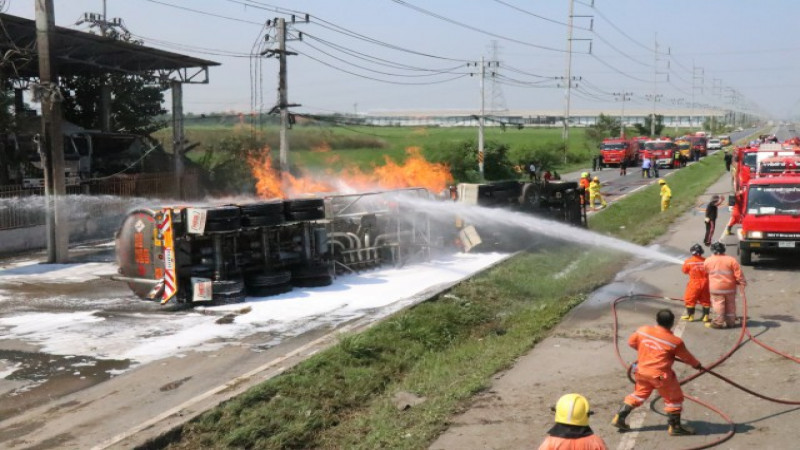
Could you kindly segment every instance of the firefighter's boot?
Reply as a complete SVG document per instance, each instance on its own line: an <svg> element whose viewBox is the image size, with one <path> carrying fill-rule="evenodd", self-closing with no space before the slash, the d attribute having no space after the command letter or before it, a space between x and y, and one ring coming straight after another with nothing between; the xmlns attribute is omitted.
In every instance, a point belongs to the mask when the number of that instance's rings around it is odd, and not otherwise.
<svg viewBox="0 0 800 450"><path fill-rule="evenodd" d="M630 405L623 403L617 414L616 414L612 420L612 425L617 428L621 431L628 431L632 428L626 423L626 419L632 410L633 409Z"/></svg>
<svg viewBox="0 0 800 450"><path fill-rule="evenodd" d="M692 322L694 321L695 309L695 307L687 307L684 315L681 316L680 319L685 321Z"/></svg>
<svg viewBox="0 0 800 450"><path fill-rule="evenodd" d="M692 428L682 424L681 421L681 413L668 413L668 432L670 436L675 436L694 435L696 431Z"/></svg>
<svg viewBox="0 0 800 450"><path fill-rule="evenodd" d="M703 307L703 315L702 320L704 323L708 323L711 322L710 315L710 308L708 307Z"/></svg>

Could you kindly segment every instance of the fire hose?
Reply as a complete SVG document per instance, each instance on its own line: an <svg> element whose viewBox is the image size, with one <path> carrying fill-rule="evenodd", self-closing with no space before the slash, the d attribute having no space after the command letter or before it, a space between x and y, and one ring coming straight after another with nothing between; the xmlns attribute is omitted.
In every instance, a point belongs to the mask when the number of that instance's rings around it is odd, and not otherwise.
<svg viewBox="0 0 800 450"><path fill-rule="evenodd" d="M742 346L745 337L767 350L800 364L800 359L776 349L758 340L750 331L747 325L747 299L744 287L740 287L743 307L743 314L741 320L741 330L738 338L732 347L718 359L710 364L704 366L697 372L678 381L681 386L707 373L749 394L768 401L788 405L800 405L800 400L788 400L771 397L752 390L712 370L720 365L734 354ZM729 416L716 407L695 397L684 394L685 398L714 412L729 424L730 430L723 436L715 441L695 447L691 447L686 450L696 450L714 447L732 438L735 433L735 424ZM614 347L616 356L621 365L626 369L629 379L633 382L632 373L634 365L626 363L620 354L618 334L618 326L617 303L634 298L632 295L617 297L611 304L613 319ZM673 300L683 302L683 299L651 295L637 295L637 297L649 298L661 300ZM651 406L661 397L657 396L651 401Z"/></svg>

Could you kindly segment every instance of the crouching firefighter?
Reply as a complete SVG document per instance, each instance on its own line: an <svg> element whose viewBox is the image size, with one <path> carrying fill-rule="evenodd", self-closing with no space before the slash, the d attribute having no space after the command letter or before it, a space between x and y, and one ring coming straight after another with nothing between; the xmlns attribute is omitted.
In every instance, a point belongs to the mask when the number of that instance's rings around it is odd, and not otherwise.
<svg viewBox="0 0 800 450"><path fill-rule="evenodd" d="M555 425L548 431L548 435L540 446L538 450L606 450L607 446L603 440L593 432L589 425L589 417L592 413L589 408L589 404L586 398L580 394L572 393L561 396L555 407Z"/></svg>
<svg viewBox="0 0 800 450"><path fill-rule="evenodd" d="M631 347L637 350L638 367L635 373L635 389L633 393L625 397L623 404L611 423L621 431L631 430L626 420L631 411L644 403L655 389L663 397L668 418L668 432L670 436L691 435L695 431L681 423L681 414L684 397L678 380L672 366L677 357L697 370L702 370L702 365L686 348L682 340L670 331L674 324L674 315L669 309L662 309L656 314L657 326L643 326L630 336L628 342Z"/></svg>

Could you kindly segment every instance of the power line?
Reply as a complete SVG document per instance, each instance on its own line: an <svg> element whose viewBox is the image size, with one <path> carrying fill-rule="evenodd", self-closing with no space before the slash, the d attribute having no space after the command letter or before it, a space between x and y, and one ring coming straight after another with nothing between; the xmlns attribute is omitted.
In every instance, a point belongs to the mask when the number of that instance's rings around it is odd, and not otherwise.
<svg viewBox="0 0 800 450"><path fill-rule="evenodd" d="M493 32L481 29L433 12L414 5L402 0L391 0L391 1L400 5L437 19L483 34L523 45L540 49L562 53L566 53L566 50L535 44L495 33Z"/></svg>
<svg viewBox="0 0 800 450"><path fill-rule="evenodd" d="M548 22L564 26L569 26L569 24L543 16L521 8L501 0L492 0L505 6L527 15L529 15ZM592 31L589 29L576 26L573 26L573 28L577 28L586 31Z"/></svg>
<svg viewBox="0 0 800 450"><path fill-rule="evenodd" d="M592 57L606 67L621 75L633 80L638 81L645 83L649 83L652 81L642 79L631 75L630 74L620 70L599 58L596 54L591 54Z"/></svg>
<svg viewBox="0 0 800 450"><path fill-rule="evenodd" d="M156 0L144 0L149 2L162 5L181 10L193 12L199 14L233 21L261 26L262 23L253 21L226 16L221 15L204 11L182 6L164 2Z"/></svg>

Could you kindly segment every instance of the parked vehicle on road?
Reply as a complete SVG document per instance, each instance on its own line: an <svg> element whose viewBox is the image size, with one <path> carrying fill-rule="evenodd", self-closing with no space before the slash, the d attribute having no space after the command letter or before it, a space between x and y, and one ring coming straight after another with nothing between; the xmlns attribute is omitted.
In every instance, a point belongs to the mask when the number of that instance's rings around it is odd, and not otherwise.
<svg viewBox="0 0 800 450"><path fill-rule="evenodd" d="M724 135L723 136L719 136L720 143L723 147L731 145L732 142L730 136Z"/></svg>
<svg viewBox="0 0 800 450"><path fill-rule="evenodd" d="M790 255L795 259L800 251L800 176L796 174L787 174L775 177L763 177L752 179L745 189L744 204L742 211L742 225L739 231L739 257L741 265L752 265L752 254L777 256Z"/></svg>
<svg viewBox="0 0 800 450"><path fill-rule="evenodd" d="M699 136L695 135L690 138L692 143L692 147L697 157L703 157L707 155L707 138L704 136Z"/></svg>
<svg viewBox="0 0 800 450"><path fill-rule="evenodd" d="M707 150L720 150L722 147L721 139L713 138L707 141Z"/></svg>
<svg viewBox="0 0 800 450"><path fill-rule="evenodd" d="M601 167L618 166L624 161L628 166L636 164L638 153L638 146L634 140L630 140L623 138L608 138L603 140L600 147L600 152L602 157L601 162Z"/></svg>
<svg viewBox="0 0 800 450"><path fill-rule="evenodd" d="M670 139L660 138L658 139L645 142L645 147L644 154L655 159L655 163L660 167L675 168L675 162L674 153L678 151L678 146Z"/></svg>

